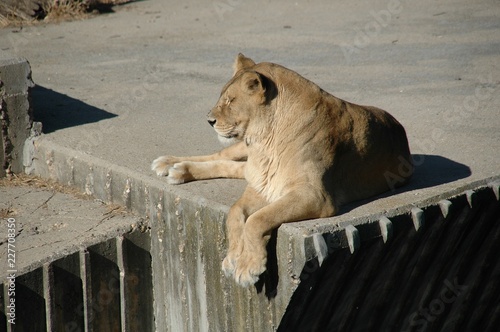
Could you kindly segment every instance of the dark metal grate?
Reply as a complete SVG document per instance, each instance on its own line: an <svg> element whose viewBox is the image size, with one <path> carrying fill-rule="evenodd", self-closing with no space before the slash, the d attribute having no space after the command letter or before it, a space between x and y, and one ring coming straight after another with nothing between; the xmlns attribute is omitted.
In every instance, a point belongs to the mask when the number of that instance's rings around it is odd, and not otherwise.
<svg viewBox="0 0 500 332"><path fill-rule="evenodd" d="M154 331L153 294L150 246L150 237L148 233L136 232L108 240L73 253L21 275L16 278L16 325L6 324L5 300L7 296L7 288L4 283L4 290L0 297L0 331Z"/></svg>
<svg viewBox="0 0 500 332"><path fill-rule="evenodd" d="M303 271L299 288L295 292L283 317L278 331L500 331L500 325L500 237L500 204L493 190L485 188L474 192L469 192L436 205L425 208L422 215L402 215L391 219L392 235L385 244L381 238L370 239L373 225L362 225L358 228L361 245L353 254L346 248L331 252L320 267L317 259L308 262ZM423 224L416 230L417 220Z"/></svg>

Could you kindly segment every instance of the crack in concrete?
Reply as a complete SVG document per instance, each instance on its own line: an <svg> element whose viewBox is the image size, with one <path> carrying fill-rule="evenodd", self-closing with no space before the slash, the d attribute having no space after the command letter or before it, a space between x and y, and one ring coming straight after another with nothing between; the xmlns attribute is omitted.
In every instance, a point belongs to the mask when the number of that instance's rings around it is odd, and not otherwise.
<svg viewBox="0 0 500 332"><path fill-rule="evenodd" d="M44 202L37 207L36 209L31 212L31 214L32 214L38 210L42 207L47 205L47 204L56 194L56 192L52 192L51 196Z"/></svg>

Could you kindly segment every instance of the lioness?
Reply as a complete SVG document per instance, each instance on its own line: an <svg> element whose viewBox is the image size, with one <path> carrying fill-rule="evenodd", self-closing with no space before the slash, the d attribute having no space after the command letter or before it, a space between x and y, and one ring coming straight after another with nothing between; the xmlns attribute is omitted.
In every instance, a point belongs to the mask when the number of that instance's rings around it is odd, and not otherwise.
<svg viewBox="0 0 500 332"><path fill-rule="evenodd" d="M267 255L266 246L272 231L283 223L308 219L334 216L342 204L379 194L395 187L386 178L388 174L397 174L400 180L397 186L407 182L413 170L409 148L405 131L401 124L385 111L374 107L356 105L335 97L293 71L273 63L257 63L239 53L234 64L234 75L223 88L218 103L208 114L208 122L215 130L222 142L234 144L212 155L191 157L162 156L153 161L152 168L159 176L167 176L168 183L177 184L194 180L216 178L246 178L248 185L242 196L230 209L226 225L229 243L227 255L221 266L228 277L232 275L240 285L247 286L255 283L266 268ZM402 163L408 168L401 174Z"/></svg>

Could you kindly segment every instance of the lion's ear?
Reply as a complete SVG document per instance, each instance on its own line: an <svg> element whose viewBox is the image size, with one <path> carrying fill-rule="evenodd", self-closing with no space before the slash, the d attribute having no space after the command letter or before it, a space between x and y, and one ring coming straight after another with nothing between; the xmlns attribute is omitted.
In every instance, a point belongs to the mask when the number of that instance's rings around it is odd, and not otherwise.
<svg viewBox="0 0 500 332"><path fill-rule="evenodd" d="M234 73L233 75L243 69L249 68L255 65L255 62L251 59L246 57L241 53L239 53L236 58L235 61L234 66L233 64Z"/></svg>
<svg viewBox="0 0 500 332"><path fill-rule="evenodd" d="M266 89L263 83L263 77L259 73L251 71L252 72L245 72L242 77L242 85L243 90L250 95L259 97L262 99L261 102L264 103L266 99L265 95Z"/></svg>

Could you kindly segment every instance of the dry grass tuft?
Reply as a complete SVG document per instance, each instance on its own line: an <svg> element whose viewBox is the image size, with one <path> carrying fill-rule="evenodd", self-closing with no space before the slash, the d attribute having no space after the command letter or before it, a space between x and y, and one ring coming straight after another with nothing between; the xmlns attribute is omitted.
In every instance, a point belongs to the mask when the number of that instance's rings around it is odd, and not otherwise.
<svg viewBox="0 0 500 332"><path fill-rule="evenodd" d="M88 199L92 198L92 197L81 192L77 189L72 187L66 186L54 181L46 179L41 178L37 176L28 175L24 174L13 174L8 177L0 178L0 187L16 187L20 186L33 187L39 189L57 192L72 195L80 199Z"/></svg>
<svg viewBox="0 0 500 332"><path fill-rule="evenodd" d="M46 15L44 19L47 22L58 22L65 21L82 19L87 17L88 15L87 11L88 7L85 3L80 1L66 0L61 0L48 3L48 4L42 7Z"/></svg>
<svg viewBox="0 0 500 332"><path fill-rule="evenodd" d="M15 26L32 25L41 22L56 22L84 19L96 14L103 12L107 12L111 11L111 7L115 5L120 5L132 2L135 0L37 0L18 0L23 2L16 5L16 0L0 0L0 28L10 26ZM40 6L38 9L38 3Z"/></svg>
<svg viewBox="0 0 500 332"><path fill-rule="evenodd" d="M11 207L13 206L8 206L10 207L0 209L0 219L7 219L16 216L17 212Z"/></svg>
<svg viewBox="0 0 500 332"><path fill-rule="evenodd" d="M19 26L23 24L32 24L36 19L27 14L20 10L16 7L12 7L5 3L0 2L0 28L12 25L13 26Z"/></svg>

